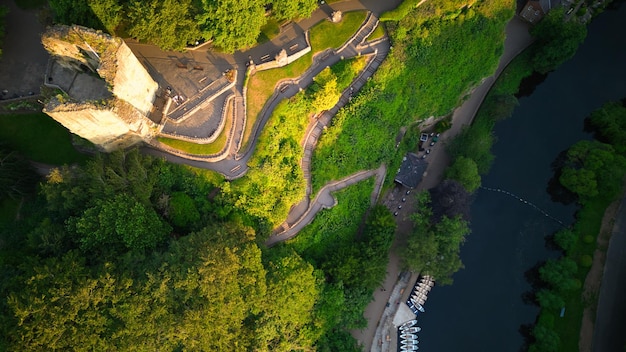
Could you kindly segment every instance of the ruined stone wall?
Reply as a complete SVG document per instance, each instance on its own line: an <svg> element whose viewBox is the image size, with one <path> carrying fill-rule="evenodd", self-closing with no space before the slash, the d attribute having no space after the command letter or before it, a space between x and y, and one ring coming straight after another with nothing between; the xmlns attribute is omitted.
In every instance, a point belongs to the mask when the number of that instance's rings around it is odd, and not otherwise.
<svg viewBox="0 0 626 352"><path fill-rule="evenodd" d="M106 152L130 146L143 141L148 141L153 138L156 130L156 125L127 102L114 98L105 105L99 105L84 103L60 103L55 99L44 107L44 112L63 125L72 132L90 141Z"/></svg>
<svg viewBox="0 0 626 352"><path fill-rule="evenodd" d="M118 49L116 56L117 68L113 85L113 93L119 98L128 102L140 111L143 115L148 115L152 108L158 87L158 85L152 78L141 63L134 55L128 46L122 42Z"/></svg>
<svg viewBox="0 0 626 352"><path fill-rule="evenodd" d="M96 30L83 27L59 25L49 28L42 38L42 43L58 63L73 71L91 71L98 74L106 83L103 88L101 80L93 80L93 86L87 80L83 80L81 85L75 89L68 88L69 97L52 97L43 111L74 133L90 141L105 151L126 147L141 141L149 141L155 133L156 125L147 117L152 109L158 86L137 58L122 40ZM78 91L84 92L88 90L94 93L79 95ZM72 79L70 84L74 85L80 80ZM52 77L54 82L62 80ZM109 97L112 92L114 97Z"/></svg>

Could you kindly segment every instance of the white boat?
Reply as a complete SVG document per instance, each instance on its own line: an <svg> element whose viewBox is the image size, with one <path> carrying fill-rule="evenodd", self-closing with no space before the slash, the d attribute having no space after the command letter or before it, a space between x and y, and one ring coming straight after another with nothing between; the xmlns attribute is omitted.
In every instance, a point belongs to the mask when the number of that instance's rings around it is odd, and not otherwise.
<svg viewBox="0 0 626 352"><path fill-rule="evenodd" d="M406 340L416 339L418 337L414 334L412 334L404 333L400 335L400 338Z"/></svg>
<svg viewBox="0 0 626 352"><path fill-rule="evenodd" d="M401 351L415 351L419 349L420 348L416 345L402 345L400 348Z"/></svg>
<svg viewBox="0 0 626 352"><path fill-rule="evenodd" d="M427 299L427 295L421 292L417 292L412 295L415 297L417 298L415 299Z"/></svg>
<svg viewBox="0 0 626 352"><path fill-rule="evenodd" d="M427 299L427 295L424 294L420 292L417 292L412 295L412 296L415 300L422 299L424 300Z"/></svg>
<svg viewBox="0 0 626 352"><path fill-rule="evenodd" d="M401 331L402 330L412 327L417 324L417 320L416 319L405 322L400 327Z"/></svg>
<svg viewBox="0 0 626 352"><path fill-rule="evenodd" d="M416 306L416 307L419 311L423 313L424 311L425 313L425 310L421 304L417 303Z"/></svg>
<svg viewBox="0 0 626 352"><path fill-rule="evenodd" d="M415 327L411 327L405 330L406 333L409 333L413 334L417 333L421 331L421 327L413 326Z"/></svg>
<svg viewBox="0 0 626 352"><path fill-rule="evenodd" d="M429 292L432 288L431 286L425 284L421 284L418 286L418 290Z"/></svg>

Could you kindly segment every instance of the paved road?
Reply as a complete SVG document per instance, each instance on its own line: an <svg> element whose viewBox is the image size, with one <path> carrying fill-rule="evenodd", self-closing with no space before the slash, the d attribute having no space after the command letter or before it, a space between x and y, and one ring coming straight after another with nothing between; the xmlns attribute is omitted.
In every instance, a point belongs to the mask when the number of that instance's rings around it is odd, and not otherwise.
<svg viewBox="0 0 626 352"><path fill-rule="evenodd" d="M49 56L41 43L41 37L44 27L38 17L36 10L23 10L17 7L14 1L1 1L3 5L9 8L9 13L6 17L6 33L3 43L0 61L0 99L16 98L22 95L28 95L30 91L38 95L42 84Z"/></svg>
<svg viewBox="0 0 626 352"><path fill-rule="evenodd" d="M592 346L592 352L624 351L626 344L626 335L624 335L624 327L626 327L626 302L622 295L626 290L626 196L621 201L615 220L607 254L597 309Z"/></svg>

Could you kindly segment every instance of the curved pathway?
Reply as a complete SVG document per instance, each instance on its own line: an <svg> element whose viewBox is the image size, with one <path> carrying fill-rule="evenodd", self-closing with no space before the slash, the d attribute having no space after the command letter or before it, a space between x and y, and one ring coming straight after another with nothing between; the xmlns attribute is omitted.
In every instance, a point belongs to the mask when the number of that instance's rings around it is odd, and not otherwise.
<svg viewBox="0 0 626 352"><path fill-rule="evenodd" d="M375 204L383 184L386 173L386 169L385 165L381 165L378 169L362 171L349 176L341 180L330 182L320 189L316 196L304 213L295 223L286 230L270 237L265 244L269 247L294 237L303 228L311 222L320 210L334 207L338 203L332 193L342 189L373 176L376 176L376 184L372 193L372 205Z"/></svg>
<svg viewBox="0 0 626 352"><path fill-rule="evenodd" d="M364 39L373 31L378 23L377 13L394 8L401 2L396 0L390 2L384 6L379 5L374 1L366 1L362 2L350 0L323 6L314 12L311 17L297 23L304 31L328 17L329 13L335 10L345 11L364 10L366 5L374 9L354 35L338 50L328 50L314 55L314 61L307 71L298 78L285 80L276 86L274 93L265 105L258 120L246 151L239 153L245 127L245 104L242 90L245 65L249 57L260 57L262 53L277 51L276 45L274 41L265 44L251 49L243 53L236 53L234 57L238 70L237 89L234 89L236 118L234 122L233 137L222 152L212 155L196 155L183 152L169 147L155 139L150 146L144 149L146 153L156 156L163 157L172 162L213 170L222 174L228 179L234 179L243 176L247 170L247 163L254 152L257 139L278 103L284 99L292 97L310 84L315 76L325 68L338 62L342 59L362 55L375 55L376 69L385 57L390 47L388 40L377 40L363 44ZM355 91L361 88L368 77L373 74L375 70L364 70L351 85ZM347 101L345 91L342 97L344 106ZM334 115L338 109L333 108L329 111Z"/></svg>

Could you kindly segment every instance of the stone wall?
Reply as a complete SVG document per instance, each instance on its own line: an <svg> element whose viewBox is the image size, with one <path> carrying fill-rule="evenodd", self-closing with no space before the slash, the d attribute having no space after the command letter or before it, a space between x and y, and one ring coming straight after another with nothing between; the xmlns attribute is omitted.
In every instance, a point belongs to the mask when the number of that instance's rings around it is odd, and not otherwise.
<svg viewBox="0 0 626 352"><path fill-rule="evenodd" d="M103 150L108 151L129 146L142 141L150 141L153 137L157 126L147 117L153 108L158 85L128 47L122 40L96 30L78 26L57 25L48 29L42 37L42 43L57 63L69 69L71 75L86 76L86 72L95 73L104 80L79 80L75 78L69 79L71 86L65 91L71 96L51 98L44 109L45 112L72 132L90 141ZM63 82L63 77L48 77L53 82ZM55 71L57 75L68 75L63 70ZM93 94L77 94L87 92Z"/></svg>
<svg viewBox="0 0 626 352"><path fill-rule="evenodd" d="M139 110L143 115L148 115L152 108L158 88L158 85L152 78L144 67L134 55L128 46L122 42L117 51L116 56L117 68L113 85L113 93L119 98L125 100Z"/></svg>
<svg viewBox="0 0 626 352"><path fill-rule="evenodd" d="M63 125L72 132L90 141L104 151L110 151L120 148L128 147L141 141L147 141L153 138L156 130L156 125L127 102L114 98L105 105L98 105L90 103L61 103L55 99L45 106L44 112Z"/></svg>

